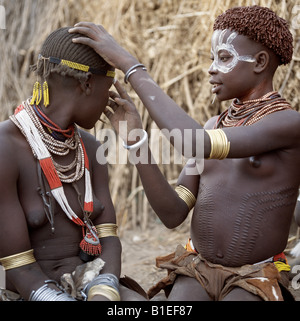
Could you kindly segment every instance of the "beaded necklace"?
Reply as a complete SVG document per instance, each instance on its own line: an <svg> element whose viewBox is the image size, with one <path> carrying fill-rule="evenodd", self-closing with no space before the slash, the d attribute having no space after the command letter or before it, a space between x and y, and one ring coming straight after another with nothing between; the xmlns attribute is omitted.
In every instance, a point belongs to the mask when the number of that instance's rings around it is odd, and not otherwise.
<svg viewBox="0 0 300 321"><path fill-rule="evenodd" d="M70 125L68 129L64 130L62 129L44 114L39 107L40 106L33 105L33 108L40 121L47 129L51 136L57 140L64 141L67 139L65 138L70 138L74 136L74 130L75 126L74 125Z"/></svg>
<svg viewBox="0 0 300 321"><path fill-rule="evenodd" d="M37 115L27 100L21 106L25 109L30 118L38 132L43 142L50 153L50 156L58 175L60 179L63 183L71 183L79 180L83 176L84 172L84 153L82 145L80 142L80 139L77 128L74 124L73 128L74 134L70 137L63 141L56 140L51 134L44 130L44 128ZM67 165L62 165L54 161L54 160L51 154L59 156L65 156L69 154L71 150L75 150L75 157L73 161ZM26 136L22 127L18 126L18 122L15 123L20 129L22 133ZM33 153L36 158L37 156L35 150L33 148ZM71 173L67 175L65 173L71 170ZM14 115L10 117L14 121ZM17 108L16 112L17 114L18 110Z"/></svg>
<svg viewBox="0 0 300 321"><path fill-rule="evenodd" d="M272 113L279 111L288 109L292 109L289 103L285 99L281 97L279 93L275 91L269 93L258 99L241 102L237 99L233 100L231 106L219 116L215 125L214 128L230 127L245 126L252 125L264 117Z"/></svg>
<svg viewBox="0 0 300 321"><path fill-rule="evenodd" d="M83 141L75 125L74 126L74 135L66 139L65 142L55 140L51 135L46 132L34 111L28 100L18 107L15 112L10 118L13 122L21 131L27 140L35 157L39 160L39 163L51 189L51 193L69 219L78 225L82 227L83 235L83 239L79 245L82 250L90 255L99 255L101 252L101 245L96 230L89 217L93 211L93 197L90 173L89 168L89 162ZM66 197L62 183L72 183L78 180L85 175L85 193L83 209L84 219L82 221L71 208ZM76 155L74 161L70 164L66 166L55 163L50 153L61 156L67 155L71 150L76 150ZM67 175L63 173L75 168L75 173Z"/></svg>

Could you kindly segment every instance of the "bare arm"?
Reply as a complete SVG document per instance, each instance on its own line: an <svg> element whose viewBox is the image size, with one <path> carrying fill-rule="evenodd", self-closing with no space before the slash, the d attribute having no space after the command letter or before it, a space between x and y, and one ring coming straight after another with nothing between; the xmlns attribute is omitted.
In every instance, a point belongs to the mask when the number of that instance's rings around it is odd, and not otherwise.
<svg viewBox="0 0 300 321"><path fill-rule="evenodd" d="M2 183L0 186L0 258L27 251L31 249L31 245L28 232L27 223L23 210L19 201L17 188L18 170L17 168L14 154L10 152L10 148L7 143L1 141L0 160L0 179ZM44 285L44 281L50 279L41 269L37 262L17 268L11 269L6 271L7 284L13 287L27 301L32 291L35 290Z"/></svg>
<svg viewBox="0 0 300 321"><path fill-rule="evenodd" d="M102 212L93 222L94 225L98 225L108 223L116 224L116 216L109 189L109 182L107 165L102 165L98 163L96 157L97 149L100 145L100 143L96 142L95 138L83 131L81 134L85 142L85 145L92 165L91 168L93 188L93 192L104 208ZM121 243L118 237L112 236L101 238L100 239L102 250L100 257L105 263L105 264L100 273L101 274L109 273L115 275L119 280L121 271ZM106 301L108 300L105 296L95 295L92 300L95 301Z"/></svg>
<svg viewBox="0 0 300 321"><path fill-rule="evenodd" d="M164 128L170 131L174 128L178 128L183 133L185 129L192 129L193 141L192 147L196 144L195 130L203 128L198 123L186 114L184 110L177 105L153 80L148 73L139 68L129 79L132 86L149 112L150 116L154 119L160 129ZM98 26L91 23L84 22L76 25L70 32L83 33L81 34L88 36L74 39L74 42L88 45L91 47L109 63L113 66L121 70L125 73L129 68L138 63L136 59L120 46L115 41L105 30L102 26ZM209 144L208 136L207 139L207 143Z"/></svg>
<svg viewBox="0 0 300 321"><path fill-rule="evenodd" d="M135 164L139 173L147 197L152 207L166 227L173 228L181 224L185 219L189 212L187 205L182 201L163 175L154 160L150 150L146 144L136 152L142 162L138 162ZM127 121L127 132L130 133L131 129L142 128L142 122L134 104L129 96L118 81L115 85L118 93L112 92L110 93L111 99L109 105L113 110L113 112L106 110L106 115L117 132L119 132L119 127L118 125L120 121ZM183 173L179 178L178 184L182 184L191 190L194 195L197 195L199 175L190 176L188 181ZM128 141L128 137L123 136L122 139L128 144L134 144L137 140Z"/></svg>
<svg viewBox="0 0 300 321"><path fill-rule="evenodd" d="M96 225L107 223L116 223L116 217L114 207L111 198L108 183L108 171L106 165L99 165L95 160L93 166L93 184L94 192L96 196L100 201L104 207L103 212L97 218L94 222L95 226ZM105 261L105 265L101 272L102 273L111 273L115 275L119 278L121 270L121 245L120 241L118 237L106 237L100 239L102 247L102 252L100 257ZM94 154L96 156L96 150Z"/></svg>
<svg viewBox="0 0 300 321"><path fill-rule="evenodd" d="M300 194L299 194L296 205L294 214L297 225L300 227Z"/></svg>
<svg viewBox="0 0 300 321"><path fill-rule="evenodd" d="M300 115L294 111L283 111L269 116L257 123L251 126L232 128L227 128L224 130L231 144L229 158L238 158L256 155L284 148L290 148L294 146L298 146L300 135L299 131L300 123ZM141 68L137 68L137 71L130 76L129 81L147 109L151 117L157 124L160 129L167 129L170 131L175 128L181 132L181 136L184 137L186 129L190 129L192 133L191 138L185 142L183 138L183 143L190 144L191 155L184 154L187 157L195 156L199 135L204 137L203 149L206 159L210 154L211 146L208 134L204 132L202 127L187 114L168 96L163 91L153 80L148 73ZM74 39L74 42L88 45L92 48L112 65L126 73L130 67L138 63L136 59L116 42L106 31L103 27L91 23L81 22L74 27L70 32L77 32L82 34L87 37L81 37Z"/></svg>
<svg viewBox="0 0 300 321"><path fill-rule="evenodd" d="M189 212L189 210L185 202L181 199L179 197L172 186L168 182L161 172L158 166L152 161L152 163L146 164L136 164L137 169L139 174L146 194L151 206L160 219L166 227L171 229L176 227L180 225L186 218ZM151 158L151 152L148 148L148 154ZM183 184L187 187L189 187L187 183Z"/></svg>

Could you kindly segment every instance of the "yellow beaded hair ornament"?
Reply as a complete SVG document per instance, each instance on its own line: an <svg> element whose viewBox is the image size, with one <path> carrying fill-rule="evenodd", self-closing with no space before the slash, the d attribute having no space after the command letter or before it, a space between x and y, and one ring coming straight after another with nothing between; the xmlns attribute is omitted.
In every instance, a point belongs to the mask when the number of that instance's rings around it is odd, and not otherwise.
<svg viewBox="0 0 300 321"><path fill-rule="evenodd" d="M30 102L30 105L32 105L36 103L37 106L40 103L42 96L41 84L40 84L38 80L37 80L34 85L33 89L33 93L32 98Z"/></svg>
<svg viewBox="0 0 300 321"><path fill-rule="evenodd" d="M49 90L47 81L45 80L43 84L43 90L44 106L46 107L50 104L49 99Z"/></svg>

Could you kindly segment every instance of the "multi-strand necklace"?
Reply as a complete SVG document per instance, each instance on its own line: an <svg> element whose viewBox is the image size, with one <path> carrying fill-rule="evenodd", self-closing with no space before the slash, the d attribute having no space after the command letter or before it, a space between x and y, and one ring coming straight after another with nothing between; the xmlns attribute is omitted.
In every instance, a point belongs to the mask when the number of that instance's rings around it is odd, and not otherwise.
<svg viewBox="0 0 300 321"><path fill-rule="evenodd" d="M74 135L74 131L75 127L74 124L69 126L68 129L64 130L62 129L56 124L48 117L42 111L37 105L32 106L41 123L45 126L52 137L57 140L65 142L66 138L72 138Z"/></svg>
<svg viewBox="0 0 300 321"><path fill-rule="evenodd" d="M51 134L44 129L43 125L38 116L42 111L36 106L32 107L27 100L22 105L26 111L38 132L41 138L47 149L50 153L50 156L54 164L56 170L60 179L64 183L71 183L79 180L83 176L84 172L84 154L77 128L74 124L73 127L73 135L67 138L63 141L55 139ZM66 165L62 165L56 162L53 158L51 154L59 156L64 156L68 155L71 151L75 151L75 155L74 159L70 164ZM18 125L18 122L15 122L22 132L24 135L24 129ZM34 156L36 157L35 149L33 149ZM14 121L15 116L11 116L12 120ZM67 175L65 173L67 172L71 172ZM39 113L35 113L36 109Z"/></svg>
<svg viewBox="0 0 300 321"><path fill-rule="evenodd" d="M237 99L234 100L229 108L221 114L217 120L216 124L214 128L231 127L244 126L251 125L268 115L275 112L284 110L288 109L292 109L289 103L283 98L282 98L278 92L274 91L269 93L258 99L241 102Z"/></svg>
<svg viewBox="0 0 300 321"><path fill-rule="evenodd" d="M89 218L90 215L93 211L93 197L88 157L83 142L75 125L72 135L67 134L66 140L62 141L54 139L51 134L46 132L32 106L30 105L28 100L18 107L15 112L10 118L21 131L27 140L35 157L37 158L51 190L52 195L70 220L83 228L83 239L80 244L82 250L91 255L99 255L101 252L101 245L95 228ZM84 219L82 221L71 208L66 197L62 183L72 183L79 180L85 175L85 194L83 208ZM54 161L51 154L62 156L68 155L71 150L75 150L75 159L68 165L61 165ZM73 173L66 175L65 172L73 170Z"/></svg>

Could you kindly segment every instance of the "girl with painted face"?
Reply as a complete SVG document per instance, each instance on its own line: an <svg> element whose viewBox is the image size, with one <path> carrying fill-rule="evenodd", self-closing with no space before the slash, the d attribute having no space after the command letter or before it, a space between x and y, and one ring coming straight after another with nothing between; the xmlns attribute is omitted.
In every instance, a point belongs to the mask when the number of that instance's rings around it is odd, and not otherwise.
<svg viewBox="0 0 300 321"><path fill-rule="evenodd" d="M213 86L212 91L214 95L213 103L216 97L221 101L238 97L243 99L244 98L239 96L244 93L240 89L237 91L240 85L237 88L236 80L240 80L240 76L237 76L233 73L238 64L244 69L246 67L251 67L239 62L252 63L256 62L254 55L239 53L241 52L253 51L254 46L258 52L259 50L259 45L250 41L246 38L239 36L237 32L226 29L223 30L218 30L214 31L212 38L211 58L213 62L209 70L211 77L210 82ZM221 92L221 88L225 87L227 82L227 86L233 85L232 88L226 88ZM225 90L226 96L222 96L222 92L224 93ZM246 77L249 77L248 72Z"/></svg>
<svg viewBox="0 0 300 321"><path fill-rule="evenodd" d="M299 165L300 159L300 115L291 108L290 104L274 90L272 80L278 65L290 63L293 53L293 40L286 21L267 8L252 6L229 9L215 20L212 42L212 65L209 70L213 92L220 101L233 100L227 110L209 120L203 127L190 117L169 97L159 87L148 74L145 67L115 41L102 27L89 23L78 23L71 32L79 32L86 37L75 38L73 42L89 45L112 65L125 73L125 81L129 81L160 129L171 130L176 129L181 132L183 145L191 150L190 160L186 165L179 176L175 190L170 186L152 160L149 148L144 148L147 138L136 141L125 141L131 153L145 154L150 162L136 165L149 201L162 222L169 228L175 228L183 222L194 207L191 223L191 237L186 247L178 246L174 253L157 261L158 266L168 269L168 276L148 291L151 297L165 288L171 300L283 300L282 282L287 287L289 266L283 253L288 239L290 224L297 198L300 181ZM109 105L114 112L106 112L113 126L118 130L118 121L128 120L128 132L134 128L142 128L134 103L118 83L118 93L112 93ZM204 149L204 169L191 175L189 170L202 161L196 151L199 145ZM190 139L184 139L187 128L192 132Z"/></svg>
<svg viewBox="0 0 300 321"><path fill-rule="evenodd" d="M244 56L239 54L236 50L233 44L233 40L238 36L237 32L224 29L226 30L217 30L213 33L212 40L212 47L211 51L213 63L211 67L212 69L216 69L221 72L228 73L232 71L236 66L239 61L255 62L255 58L251 55L246 55ZM225 34L227 34L230 33L225 42Z"/></svg>

